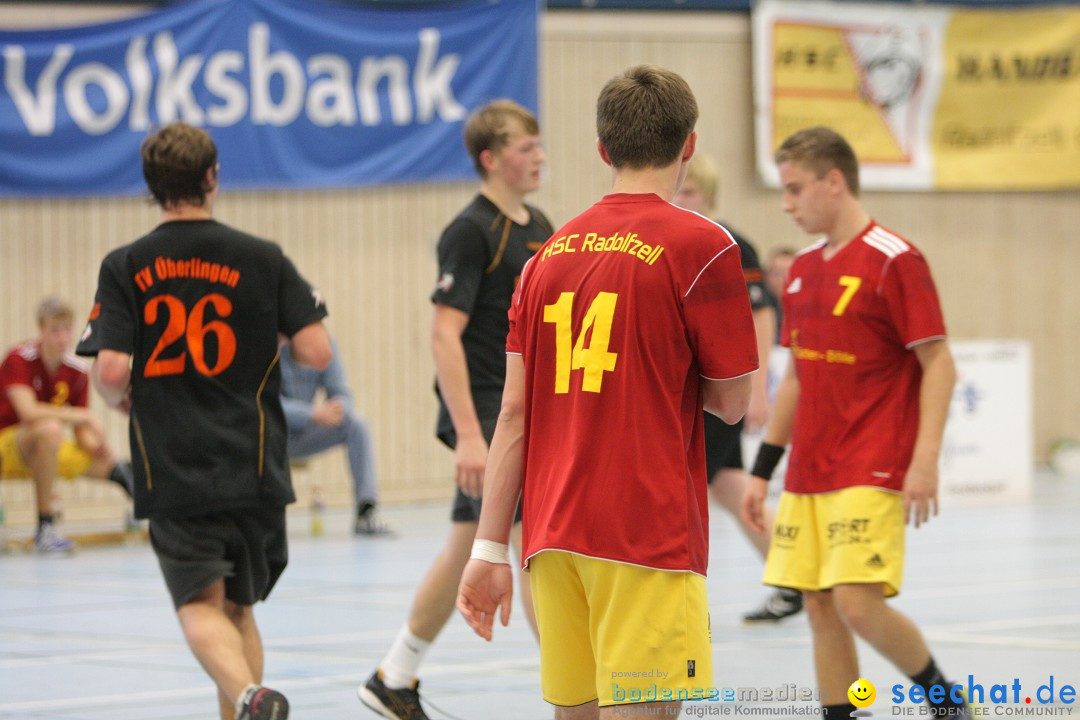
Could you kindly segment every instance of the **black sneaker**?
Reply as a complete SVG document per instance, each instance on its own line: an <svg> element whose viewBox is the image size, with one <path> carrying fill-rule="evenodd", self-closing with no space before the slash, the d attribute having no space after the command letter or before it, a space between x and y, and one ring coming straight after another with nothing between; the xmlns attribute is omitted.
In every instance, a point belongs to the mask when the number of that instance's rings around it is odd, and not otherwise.
<svg viewBox="0 0 1080 720"><path fill-rule="evenodd" d="M415 682L412 688L391 689L385 686L380 671L376 670L364 685L358 688L358 696L363 704L381 716L393 720L430 720L420 705L420 700L418 692L419 680Z"/></svg>
<svg viewBox="0 0 1080 720"><path fill-rule="evenodd" d="M368 506L364 511L357 514L354 527L354 534L360 536L393 536L395 533L381 518L374 506Z"/></svg>
<svg viewBox="0 0 1080 720"><path fill-rule="evenodd" d="M761 608L744 616L743 621L747 623L753 623L776 622L799 613L803 608L802 592L786 588L778 588L769 595Z"/></svg>
<svg viewBox="0 0 1080 720"><path fill-rule="evenodd" d="M280 692L260 686L251 689L245 697L236 720L284 720L288 717L289 705L287 699Z"/></svg>

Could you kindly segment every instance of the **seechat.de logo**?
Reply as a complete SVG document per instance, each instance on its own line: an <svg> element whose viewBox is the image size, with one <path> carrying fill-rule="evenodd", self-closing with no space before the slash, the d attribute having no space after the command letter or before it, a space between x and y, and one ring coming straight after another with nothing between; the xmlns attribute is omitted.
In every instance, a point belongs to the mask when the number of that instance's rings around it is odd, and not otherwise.
<svg viewBox="0 0 1080 720"><path fill-rule="evenodd" d="M859 678L849 687L847 692L850 702L858 708L866 708L873 704L876 698L876 688L871 682L863 678Z"/></svg>

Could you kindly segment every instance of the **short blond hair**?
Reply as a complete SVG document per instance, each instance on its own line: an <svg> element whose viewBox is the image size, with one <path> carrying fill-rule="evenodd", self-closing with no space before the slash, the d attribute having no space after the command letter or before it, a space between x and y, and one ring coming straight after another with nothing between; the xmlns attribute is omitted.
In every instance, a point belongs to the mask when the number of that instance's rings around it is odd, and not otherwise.
<svg viewBox="0 0 1080 720"><path fill-rule="evenodd" d="M719 173L716 165L710 156L702 154L695 154L688 164L686 178L697 186L706 204L706 209L710 213L715 210L719 186Z"/></svg>
<svg viewBox="0 0 1080 720"><path fill-rule="evenodd" d="M74 314L70 305L63 299L58 296L53 295L45 298L39 303L36 313L37 320L39 327L43 327L46 321L54 319L65 320L69 322L73 321Z"/></svg>

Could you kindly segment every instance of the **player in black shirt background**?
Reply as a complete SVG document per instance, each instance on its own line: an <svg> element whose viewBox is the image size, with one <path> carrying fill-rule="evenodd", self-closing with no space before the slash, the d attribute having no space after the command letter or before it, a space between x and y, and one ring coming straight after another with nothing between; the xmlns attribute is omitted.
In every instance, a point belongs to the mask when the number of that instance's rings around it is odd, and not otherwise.
<svg viewBox="0 0 1080 720"><path fill-rule="evenodd" d="M211 219L218 188L217 150L207 132L183 123L171 123L149 136L141 146L143 170L149 190L162 209L162 223L146 236L107 255L101 266L95 303L77 352L96 357L91 374L95 385L110 405L129 410L137 518L149 518L150 537L191 652L218 686L221 720L284 720L289 704L281 693L262 686L263 649L251 606L267 597L288 561L284 507L295 500L289 476L284 415L279 401L278 333L289 337L292 354L300 363L323 369L332 358L323 302L276 245L245 234Z"/></svg>
<svg viewBox="0 0 1080 720"><path fill-rule="evenodd" d="M450 536L418 587L408 619L382 662L358 692L364 704L385 717L401 720L423 720L428 718L419 704L417 672L422 659L454 610L458 584L469 557L478 522L482 486L489 445L499 413L506 368L505 344L509 328L508 311L523 265L550 236L554 229L540 210L524 202L525 195L539 188L544 158L536 119L528 110L509 100L496 100L476 110L465 124L465 144L481 179L480 194L445 228L438 245L438 280L431 298L435 308L431 334L440 406L436 436L455 451L455 480L457 485ZM526 617L536 634L528 580L519 584ZM520 509L513 535L516 549L521 550Z"/></svg>
<svg viewBox="0 0 1080 720"><path fill-rule="evenodd" d="M769 548L772 524L772 511L767 509L766 524L770 531L759 533L742 521L741 510L742 493L751 480L744 468L742 453L742 433L745 425L755 430L763 428L766 422L768 409L767 386L768 374L765 369L777 334L777 303L766 287L763 272L755 248L735 231L724 225L739 247L758 340L758 351L763 370L753 375L750 407L744 419L735 425L728 425L710 413L704 415L706 459L710 496L738 521L745 535L764 560ZM711 218L715 209L720 174L710 156L697 154L690 162L687 175L674 199L675 204ZM775 622L802 611L802 593L796 590L779 587L770 593L761 607L744 615L743 620L750 623Z"/></svg>

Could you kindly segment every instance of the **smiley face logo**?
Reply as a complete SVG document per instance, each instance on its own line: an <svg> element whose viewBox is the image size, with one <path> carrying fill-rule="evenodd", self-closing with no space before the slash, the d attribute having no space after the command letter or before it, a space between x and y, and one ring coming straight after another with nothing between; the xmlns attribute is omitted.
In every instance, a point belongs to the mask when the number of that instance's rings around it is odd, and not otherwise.
<svg viewBox="0 0 1080 720"><path fill-rule="evenodd" d="M869 681L861 677L849 687L847 694L849 699L852 704L859 708L865 708L873 704L876 698L876 690L874 685Z"/></svg>

